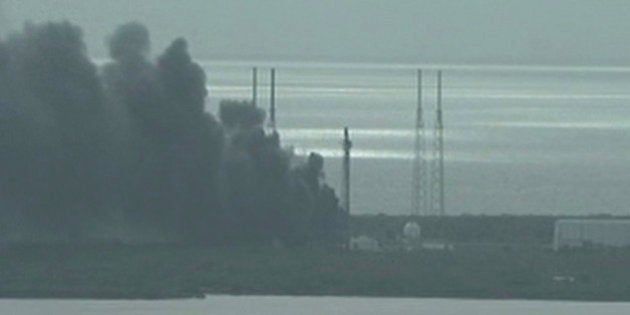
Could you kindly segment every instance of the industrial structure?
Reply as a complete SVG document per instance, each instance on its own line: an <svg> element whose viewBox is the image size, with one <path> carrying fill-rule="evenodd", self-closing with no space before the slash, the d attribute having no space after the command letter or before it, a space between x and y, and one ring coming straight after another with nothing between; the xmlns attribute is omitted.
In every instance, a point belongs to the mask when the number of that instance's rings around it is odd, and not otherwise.
<svg viewBox="0 0 630 315"><path fill-rule="evenodd" d="M270 68L270 95L269 106L269 115L268 126L272 133L277 134L276 124L275 91L275 72L276 74L275 68ZM251 102L253 107L258 107L258 68L253 66L252 71L252 100Z"/></svg>
<svg viewBox="0 0 630 315"><path fill-rule="evenodd" d="M416 218L421 215L445 215L444 196L444 154L442 104L442 71L437 71L437 84L436 117L433 127L433 139L431 163L427 166L426 141L423 105L423 71L419 69L417 73L417 101L414 140L414 157L412 169L412 208L411 215ZM403 226L403 241L407 251L424 248L420 225L412 219Z"/></svg>
<svg viewBox="0 0 630 315"><path fill-rule="evenodd" d="M421 248L422 244L421 231L420 225L415 221L407 222L403 228L403 237L402 242L403 240L404 247L407 251L411 251L416 249Z"/></svg>
<svg viewBox="0 0 630 315"><path fill-rule="evenodd" d="M361 235L356 237L351 237L349 241L349 249L352 251L359 251L378 252L382 250L381 246L377 240L366 235Z"/></svg>
<svg viewBox="0 0 630 315"><path fill-rule="evenodd" d="M342 173L343 171L342 184L342 207L346 212L350 213L350 152L352 147L352 143L350 139L348 127L344 127L344 138L342 144L344 153L343 158Z"/></svg>
<svg viewBox="0 0 630 315"><path fill-rule="evenodd" d="M425 144L425 129L422 104L422 70L417 70L417 103L414 142L414 155L412 175L412 214L417 216L424 212L427 208L428 202L427 197L426 181L427 169L425 155L426 151Z"/></svg>
<svg viewBox="0 0 630 315"><path fill-rule="evenodd" d="M414 155L412 175L412 215L416 216L423 215L442 215L446 214L445 205L444 178L444 142L443 138L444 130L442 104L442 70L437 70L437 96L435 106L435 120L432 126L433 128L431 154L427 154L427 142L425 130L426 129L423 105L423 71L419 69L417 73L417 105L415 119L414 148ZM341 205L344 210L350 212L350 153L352 146L350 139L348 127L345 127L342 145L343 153ZM268 128L273 134L277 134L276 107L276 96L275 92L276 78L275 68L270 68L270 92ZM252 103L253 107L258 107L258 67L252 67ZM427 157L430 157L430 163L427 162Z"/></svg>
<svg viewBox="0 0 630 315"><path fill-rule="evenodd" d="M417 70L417 100L416 117L414 138L414 157L412 173L412 215L445 215L444 168L444 132L442 102L442 71L437 71L437 94L435 110L436 116L433 128L433 134L431 156L431 163L427 166L426 155L426 140L423 107L423 74L422 70Z"/></svg>
<svg viewBox="0 0 630 315"><path fill-rule="evenodd" d="M276 118L275 97L275 68L271 68L270 71L270 96L269 123L269 127L272 131L273 133L277 133L276 126Z"/></svg>
<svg viewBox="0 0 630 315"><path fill-rule="evenodd" d="M560 219L555 222L553 246L554 250L558 250L562 248L572 248L594 246L617 247L630 247L630 220L626 219Z"/></svg>
<svg viewBox="0 0 630 315"><path fill-rule="evenodd" d="M258 78L257 71L257 67L254 67L252 70L252 105L253 107L257 107L257 90L258 84L257 82Z"/></svg>
<svg viewBox="0 0 630 315"><path fill-rule="evenodd" d="M444 179L444 145L443 136L444 130L442 110L442 72L440 69L437 73L437 94L436 115L436 119L434 127L433 148L433 155L431 169L431 176L430 180L431 194L430 213L434 215L446 215L445 204Z"/></svg>

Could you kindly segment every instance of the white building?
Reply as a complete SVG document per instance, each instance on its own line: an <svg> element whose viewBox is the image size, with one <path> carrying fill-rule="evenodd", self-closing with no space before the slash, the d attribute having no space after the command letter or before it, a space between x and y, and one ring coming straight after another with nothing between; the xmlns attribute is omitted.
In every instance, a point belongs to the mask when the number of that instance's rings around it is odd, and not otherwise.
<svg viewBox="0 0 630 315"><path fill-rule="evenodd" d="M361 235L357 237L352 237L350 240L350 249L354 251L380 251L381 249L380 245L378 241L365 235Z"/></svg>
<svg viewBox="0 0 630 315"><path fill-rule="evenodd" d="M425 240L424 242L423 240L421 247L423 250L442 251L453 251L454 249L454 245L448 242L440 240Z"/></svg>
<svg viewBox="0 0 630 315"><path fill-rule="evenodd" d="M564 247L582 247L586 245L605 246L617 247L630 246L630 220L600 219L558 219L555 223L553 248L557 250Z"/></svg>

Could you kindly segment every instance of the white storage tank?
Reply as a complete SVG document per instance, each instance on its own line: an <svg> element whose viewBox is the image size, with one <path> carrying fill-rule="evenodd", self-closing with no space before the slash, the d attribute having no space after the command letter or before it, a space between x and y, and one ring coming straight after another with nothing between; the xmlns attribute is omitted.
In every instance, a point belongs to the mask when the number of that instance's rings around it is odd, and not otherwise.
<svg viewBox="0 0 630 315"><path fill-rule="evenodd" d="M619 247L630 246L630 220L626 219L558 219L555 223L553 248L557 250L564 247L581 247L588 245Z"/></svg>
<svg viewBox="0 0 630 315"><path fill-rule="evenodd" d="M403 235L407 240L411 240L415 241L420 239L421 235L421 229L418 223L417 223L413 221L409 221L411 222L407 222L403 228Z"/></svg>
<svg viewBox="0 0 630 315"><path fill-rule="evenodd" d="M421 248L422 243L421 234L421 229L419 224L413 221L409 221L404 225L403 230L403 239L402 239L404 247L407 251L412 251Z"/></svg>

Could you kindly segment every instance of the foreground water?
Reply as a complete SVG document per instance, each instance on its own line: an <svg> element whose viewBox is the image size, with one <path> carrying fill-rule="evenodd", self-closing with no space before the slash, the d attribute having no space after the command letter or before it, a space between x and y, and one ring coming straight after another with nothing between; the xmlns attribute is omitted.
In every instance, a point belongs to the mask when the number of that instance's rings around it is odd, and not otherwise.
<svg viewBox="0 0 630 315"><path fill-rule="evenodd" d="M604 213L624 214L630 199L626 187L630 187L630 76L629 69L557 68L446 67L444 71L444 100L446 175L446 208L449 213L518 214L581 214ZM269 66L277 67L277 92L278 124L284 145L295 147L295 153L302 155L314 150L328 157L326 168L329 183L338 188L340 182L341 128L349 125L354 143L352 175L353 186L352 199L354 213L409 214L411 202L411 165L416 94L416 69L410 65L294 64L259 64L259 106L268 107ZM208 73L210 95L208 110L216 113L219 100L227 98L251 98L251 63L208 62L204 65ZM435 70L428 69L424 78L424 100L428 136L432 134L435 100Z"/></svg>
<svg viewBox="0 0 630 315"><path fill-rule="evenodd" d="M136 315L170 315L174 314L199 315L214 314L218 315L245 314L272 314L276 315L291 314L312 315L329 314L357 315L380 314L430 314L453 315L531 315L589 315L594 314L603 315L630 314L630 303L612 303L545 301L511 301L481 300L430 299L385 298L304 297L261 297L209 296L205 299L193 300L134 301L55 300L0 300L0 314L31 315L99 315L103 314Z"/></svg>

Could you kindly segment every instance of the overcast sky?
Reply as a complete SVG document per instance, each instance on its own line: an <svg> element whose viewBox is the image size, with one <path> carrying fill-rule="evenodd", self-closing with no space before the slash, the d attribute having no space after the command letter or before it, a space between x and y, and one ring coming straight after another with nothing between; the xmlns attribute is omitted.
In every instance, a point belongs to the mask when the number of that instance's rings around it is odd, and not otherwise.
<svg viewBox="0 0 630 315"><path fill-rule="evenodd" d="M477 0L429 1L411 0L172 0L1 0L0 29L17 29L27 20L38 21L67 19L82 26L90 52L95 57L105 57L104 39L116 25L132 20L143 22L151 29L155 50L162 50L174 37L183 36L189 39L195 57L199 59L227 58L232 59L354 61L474 64L516 64L630 66L630 1L581 1L517 0L511 1Z"/></svg>

